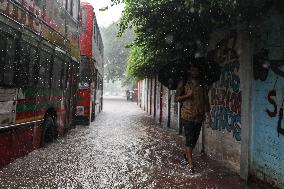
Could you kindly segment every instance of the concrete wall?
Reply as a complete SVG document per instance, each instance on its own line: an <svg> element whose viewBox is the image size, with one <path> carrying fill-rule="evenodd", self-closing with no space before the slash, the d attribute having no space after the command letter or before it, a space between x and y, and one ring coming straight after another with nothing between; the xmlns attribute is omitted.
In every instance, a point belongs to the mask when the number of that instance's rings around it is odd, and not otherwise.
<svg viewBox="0 0 284 189"><path fill-rule="evenodd" d="M171 90L170 93L171 97L170 110L170 127L178 131L179 128L178 123L179 116L178 115L178 103L174 101L176 92L175 90Z"/></svg>
<svg viewBox="0 0 284 189"><path fill-rule="evenodd" d="M152 77L154 78L148 78L142 81L139 81L139 85L142 89L138 99L141 99L141 108L143 109L150 115L159 123L164 127L168 127L178 130L178 105L174 100L175 95L175 91L171 91L166 87L164 86L159 82L157 77ZM170 112L170 116L168 116L169 114Z"/></svg>
<svg viewBox="0 0 284 189"><path fill-rule="evenodd" d="M238 171L240 170L241 140L241 132L242 128L241 119L241 107L242 97L241 99L242 92L240 86L241 79L240 78L240 58L244 52L240 51L242 47L239 38L239 32L235 29L225 29L217 31L212 35L212 39L210 43L209 51L213 52L215 61L221 66L221 75L219 81L215 82L209 93L209 97L211 106L211 111L212 123L211 128L205 129L204 136L204 142L205 152L213 157L226 163Z"/></svg>
<svg viewBox="0 0 284 189"><path fill-rule="evenodd" d="M257 27L258 34L255 40L255 46L253 60L254 71L253 92L253 123L251 139L251 160L250 171L251 177L255 177L267 183L284 188L284 131L283 112L282 112L284 96L284 73L283 69L284 63L284 14L281 15L274 12Z"/></svg>

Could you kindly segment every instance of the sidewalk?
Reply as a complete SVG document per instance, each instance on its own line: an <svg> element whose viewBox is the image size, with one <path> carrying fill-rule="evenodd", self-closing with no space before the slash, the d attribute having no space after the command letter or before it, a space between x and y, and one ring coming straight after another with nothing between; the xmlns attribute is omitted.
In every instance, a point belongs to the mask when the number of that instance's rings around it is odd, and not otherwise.
<svg viewBox="0 0 284 189"><path fill-rule="evenodd" d="M200 153L195 150L193 155L195 170L195 174L191 175L188 170L187 164L182 155L183 154L184 136L178 135L176 131L165 128L161 128L152 118L148 117L143 119L141 123L147 123L144 125L152 125L153 129L148 128L157 134L153 134L158 138L164 138L160 145L168 149L166 150L170 152L167 157L165 157L164 161L169 161L165 164L162 172L167 172L166 169L171 169L170 174L162 175L157 179L156 188L166 188L201 189L246 189L246 185L244 180L240 179L239 175L225 166L221 163L211 159L205 155ZM158 130L160 134L156 133ZM160 151L161 149L155 149Z"/></svg>

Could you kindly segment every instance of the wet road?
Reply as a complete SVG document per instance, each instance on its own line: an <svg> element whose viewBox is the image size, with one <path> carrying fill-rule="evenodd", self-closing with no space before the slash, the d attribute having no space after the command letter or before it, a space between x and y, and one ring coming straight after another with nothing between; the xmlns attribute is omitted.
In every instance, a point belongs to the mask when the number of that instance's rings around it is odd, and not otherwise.
<svg viewBox="0 0 284 189"><path fill-rule="evenodd" d="M182 157L182 150L183 138L179 136L173 131L163 129L158 125L132 102L127 102L124 100L114 99L116 100L105 100L104 105L104 110L96 119L92 126L88 127L80 126L70 132L64 137L42 149L37 150L25 157L17 160L0 171L0 188L94 188L159 188L218 189L238 189L245 188L239 177L221 165L200 155L195 154L196 166L196 174L190 176L185 162Z"/></svg>

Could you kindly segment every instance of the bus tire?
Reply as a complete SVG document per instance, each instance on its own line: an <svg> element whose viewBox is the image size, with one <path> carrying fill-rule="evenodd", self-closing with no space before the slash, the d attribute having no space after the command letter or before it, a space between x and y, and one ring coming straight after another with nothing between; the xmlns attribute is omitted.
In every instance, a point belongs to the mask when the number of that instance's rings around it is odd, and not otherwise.
<svg viewBox="0 0 284 189"><path fill-rule="evenodd" d="M53 142L55 138L55 124L54 120L51 116L47 115L49 116L46 116L44 121L43 123L42 140L42 144L43 148L46 144Z"/></svg>

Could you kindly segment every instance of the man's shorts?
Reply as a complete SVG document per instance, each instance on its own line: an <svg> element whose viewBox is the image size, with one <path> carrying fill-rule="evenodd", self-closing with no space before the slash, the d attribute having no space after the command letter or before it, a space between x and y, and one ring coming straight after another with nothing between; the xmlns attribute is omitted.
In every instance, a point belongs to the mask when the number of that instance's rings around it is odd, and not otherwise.
<svg viewBox="0 0 284 189"><path fill-rule="evenodd" d="M186 144L184 144L188 147L194 148L198 140L202 125L202 123L198 123L190 121L185 120L181 120L182 126L183 126L186 139Z"/></svg>

